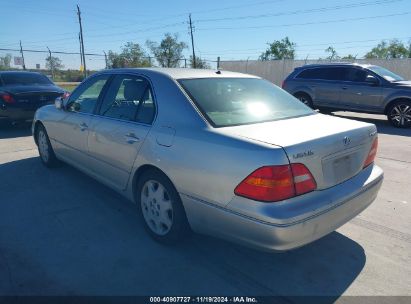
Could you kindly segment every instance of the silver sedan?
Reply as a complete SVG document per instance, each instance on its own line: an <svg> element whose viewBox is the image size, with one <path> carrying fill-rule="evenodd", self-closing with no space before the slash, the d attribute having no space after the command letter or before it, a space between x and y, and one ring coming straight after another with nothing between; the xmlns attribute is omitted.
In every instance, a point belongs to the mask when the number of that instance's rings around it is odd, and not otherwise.
<svg viewBox="0 0 411 304"><path fill-rule="evenodd" d="M39 151L41 161L49 168L61 161L68 163L112 188L140 206L142 222L150 235L159 242L172 243L182 239L190 230L223 238L258 248L274 251L284 251L309 243L333 231L357 215L373 202L383 181L383 172L374 162L378 143L376 127L371 124L323 115L312 110L278 87L255 76L223 71L179 69L119 69L100 72L88 78L67 98L56 100L55 105L42 107L36 113L33 125L33 135Z"/></svg>

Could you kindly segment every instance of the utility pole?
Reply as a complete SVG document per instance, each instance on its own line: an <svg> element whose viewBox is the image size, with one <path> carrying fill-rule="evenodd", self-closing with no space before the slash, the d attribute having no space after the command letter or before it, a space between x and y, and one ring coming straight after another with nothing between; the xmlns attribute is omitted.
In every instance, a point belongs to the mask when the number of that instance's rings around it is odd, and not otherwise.
<svg viewBox="0 0 411 304"><path fill-rule="evenodd" d="M47 47L49 54L49 63L52 75L52 79L54 80L54 65L52 61L52 54L49 48L50 47Z"/></svg>
<svg viewBox="0 0 411 304"><path fill-rule="evenodd" d="M23 52L21 40L20 41L20 51L22 58L22 66L25 71L26 69L24 57L24 53Z"/></svg>
<svg viewBox="0 0 411 304"><path fill-rule="evenodd" d="M105 51L103 51L105 59L106 70L107 68L108 70L108 62L107 55Z"/></svg>
<svg viewBox="0 0 411 304"><path fill-rule="evenodd" d="M196 68L196 60L194 44L193 31L193 29L191 17L191 12L189 15L189 21L190 31L191 39L193 58L193 68Z"/></svg>
<svg viewBox="0 0 411 304"><path fill-rule="evenodd" d="M80 9L78 4L77 7L77 11L79 23L80 29L80 36L81 48L83 63L84 74L84 78L86 78L87 77L87 73L85 57L84 46L83 32L82 29L81 14Z"/></svg>
<svg viewBox="0 0 411 304"><path fill-rule="evenodd" d="M83 58L81 44L80 31L78 35L80 49L80 53L78 54L80 54L80 58L81 66L83 66Z"/></svg>

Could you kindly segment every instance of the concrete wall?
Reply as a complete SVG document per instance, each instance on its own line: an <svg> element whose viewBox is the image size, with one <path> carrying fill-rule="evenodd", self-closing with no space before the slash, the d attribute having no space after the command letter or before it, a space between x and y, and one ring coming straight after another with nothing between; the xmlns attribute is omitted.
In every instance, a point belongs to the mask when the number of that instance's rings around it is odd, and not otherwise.
<svg viewBox="0 0 411 304"><path fill-rule="evenodd" d="M329 60L286 60L264 61L251 60L249 61L220 61L220 69L225 70L246 73L256 75L266 79L278 85L297 67L307 64L322 63L329 63ZM387 60L383 59L364 59L354 60L358 63L378 65L384 67L405 78L406 79L411 79L411 58L406 59L391 59Z"/></svg>

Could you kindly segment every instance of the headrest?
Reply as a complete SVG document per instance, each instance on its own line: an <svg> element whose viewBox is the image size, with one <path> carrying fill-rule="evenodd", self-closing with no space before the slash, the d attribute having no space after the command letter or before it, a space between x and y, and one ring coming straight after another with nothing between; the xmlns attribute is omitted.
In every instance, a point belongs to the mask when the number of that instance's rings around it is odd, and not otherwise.
<svg viewBox="0 0 411 304"><path fill-rule="evenodd" d="M139 100L142 96L146 88L147 84L145 81L139 80L125 80L124 83L124 97L125 99L130 101Z"/></svg>

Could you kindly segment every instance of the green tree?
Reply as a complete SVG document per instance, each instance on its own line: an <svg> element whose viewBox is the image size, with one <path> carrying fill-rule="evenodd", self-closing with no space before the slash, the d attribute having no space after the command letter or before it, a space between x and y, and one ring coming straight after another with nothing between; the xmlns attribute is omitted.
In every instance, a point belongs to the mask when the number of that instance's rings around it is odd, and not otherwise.
<svg viewBox="0 0 411 304"><path fill-rule="evenodd" d="M108 66L111 68L137 67L147 67L151 66L151 61L150 63L149 57L143 48L137 43L127 42L122 48L121 54L110 50L108 53Z"/></svg>
<svg viewBox="0 0 411 304"><path fill-rule="evenodd" d="M336 50L331 46L330 46L324 51L329 55L325 58L329 60L330 60L330 61L339 59L340 57L338 55Z"/></svg>
<svg viewBox="0 0 411 304"><path fill-rule="evenodd" d="M397 39L394 39L389 42L382 41L375 47L371 49L372 50L365 54L365 58L371 59L372 58L383 59L402 58L406 58L410 57L411 48L411 44L408 49L402 42Z"/></svg>
<svg viewBox="0 0 411 304"><path fill-rule="evenodd" d="M355 60L356 58L357 57L351 54L350 54L348 55L347 55L341 58L341 59L346 60Z"/></svg>
<svg viewBox="0 0 411 304"><path fill-rule="evenodd" d="M48 56L46 59L46 65L45 63L46 69L47 69L56 71L64 68L64 66L61 61L60 58L52 56Z"/></svg>
<svg viewBox="0 0 411 304"><path fill-rule="evenodd" d="M161 67L176 67L180 66L180 59L182 58L182 54L183 50L187 48L187 44L178 40L178 34L171 35L170 33L166 33L164 38L159 44L155 42L148 40L146 43Z"/></svg>
<svg viewBox="0 0 411 304"><path fill-rule="evenodd" d="M7 54L4 56L0 57L0 68L1 70L10 69L10 65L12 57L12 55L11 54Z"/></svg>
<svg viewBox="0 0 411 304"><path fill-rule="evenodd" d="M205 60L201 58L196 56L196 68L201 69L210 69L211 67ZM189 66L192 68L194 68L193 56L190 56L189 61Z"/></svg>
<svg viewBox="0 0 411 304"><path fill-rule="evenodd" d="M273 42L268 44L269 47L268 47L266 51L261 54L259 58L264 61L267 60L295 59L295 50L296 44L290 41L288 37L286 37L281 40L276 40Z"/></svg>

